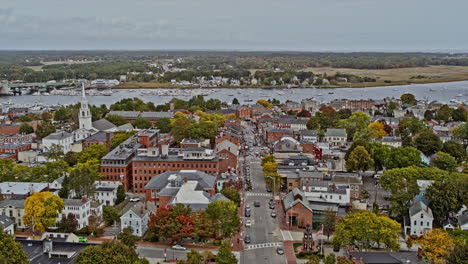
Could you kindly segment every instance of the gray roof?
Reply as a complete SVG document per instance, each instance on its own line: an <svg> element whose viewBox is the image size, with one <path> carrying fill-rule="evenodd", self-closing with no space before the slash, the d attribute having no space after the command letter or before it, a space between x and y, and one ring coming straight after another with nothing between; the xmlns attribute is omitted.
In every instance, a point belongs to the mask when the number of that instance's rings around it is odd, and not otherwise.
<svg viewBox="0 0 468 264"><path fill-rule="evenodd" d="M117 126L115 125L109 121L105 119L99 119L101 120L94 121L92 124L93 127L100 131L103 131L114 128Z"/></svg>
<svg viewBox="0 0 468 264"><path fill-rule="evenodd" d="M401 137L393 136L385 136L380 140L383 142L400 142L402 141Z"/></svg>
<svg viewBox="0 0 468 264"><path fill-rule="evenodd" d="M121 131L133 130L134 128L132 124L130 123L128 123L117 127L118 130Z"/></svg>
<svg viewBox="0 0 468 264"><path fill-rule="evenodd" d="M99 132L92 135L82 140L85 141L100 141L105 142L107 137L106 135L107 133L108 132L100 131ZM113 133L109 132L110 134L110 138L114 137L113 136Z"/></svg>
<svg viewBox="0 0 468 264"><path fill-rule="evenodd" d="M174 117L174 113L170 112L142 112L140 115L140 117L145 118L150 120L164 118L172 118Z"/></svg>
<svg viewBox="0 0 468 264"><path fill-rule="evenodd" d="M146 184L145 189L161 189L167 186L168 182L169 184L168 178L172 175L180 176L182 180L186 178L193 181L198 181L198 187L203 189L206 188L212 188L216 180L216 177L205 173L200 171L192 170L183 170L179 171L169 171L152 177L150 181Z"/></svg>
<svg viewBox="0 0 468 264"><path fill-rule="evenodd" d="M93 245L88 243L77 243L58 241L52 241L53 251L66 252L72 252L74 253L71 258L49 258L48 254L44 254L43 249L43 241L18 239L17 237L16 241L22 243L22 249L26 252L28 259L29 263L52 264L71 264L74 260L80 251L81 251L87 247Z"/></svg>
<svg viewBox="0 0 468 264"><path fill-rule="evenodd" d="M360 259L362 258L362 262L365 264L398 264L405 263L420 264L427 263L423 259L418 257L416 251L410 251L408 252L350 252L349 254L353 257Z"/></svg>
<svg viewBox="0 0 468 264"><path fill-rule="evenodd" d="M0 226L4 229L5 229L14 224L13 220L5 215L0 215Z"/></svg>
<svg viewBox="0 0 468 264"><path fill-rule="evenodd" d="M72 134L67 132L55 132L57 133L53 133L45 137L44 139L53 140L58 140L70 137L72 137Z"/></svg>
<svg viewBox="0 0 468 264"><path fill-rule="evenodd" d="M25 200L23 199L6 199L2 201L0 201L0 208L5 208L9 206L11 206L17 208L24 208L24 204Z"/></svg>
<svg viewBox="0 0 468 264"><path fill-rule="evenodd" d="M362 178L356 173L335 173L337 174L333 175L332 180L334 183L338 183L357 184L362 184Z"/></svg>
<svg viewBox="0 0 468 264"><path fill-rule="evenodd" d="M141 112L133 111L111 111L107 114L110 115L115 115L122 116L122 117L130 119L135 118L135 119L139 117L140 113Z"/></svg>
<svg viewBox="0 0 468 264"><path fill-rule="evenodd" d="M84 202L80 199L64 199L63 202L64 200L64 205L67 206L81 206L86 203Z"/></svg>
<svg viewBox="0 0 468 264"><path fill-rule="evenodd" d="M421 212L422 211L427 211L427 212L432 218L432 212L431 208L426 205L421 201L417 201L419 202L415 202L409 209L409 216L412 216L417 214Z"/></svg>
<svg viewBox="0 0 468 264"><path fill-rule="evenodd" d="M318 131L316 130L301 130L300 132L301 136L318 136Z"/></svg>
<svg viewBox="0 0 468 264"><path fill-rule="evenodd" d="M145 204L142 202L137 202L137 203L130 207L126 208L126 210L120 215L123 215L130 211L132 211L132 212L140 217L144 216L146 214L150 211L152 210L147 207L145 209Z"/></svg>
<svg viewBox="0 0 468 264"><path fill-rule="evenodd" d="M329 137L346 137L347 135L346 130L344 129L334 129L328 128L325 135Z"/></svg>

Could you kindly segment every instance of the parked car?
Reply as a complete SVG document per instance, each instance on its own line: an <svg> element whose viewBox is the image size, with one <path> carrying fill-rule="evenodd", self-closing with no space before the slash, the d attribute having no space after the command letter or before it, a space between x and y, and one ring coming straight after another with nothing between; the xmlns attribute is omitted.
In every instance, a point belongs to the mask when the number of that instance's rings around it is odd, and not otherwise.
<svg viewBox="0 0 468 264"><path fill-rule="evenodd" d="M270 192L268 193L272 192L272 189L270 187L266 187L266 192Z"/></svg>
<svg viewBox="0 0 468 264"><path fill-rule="evenodd" d="M172 246L172 249L177 250L186 250L186 248L182 246L177 244L177 245Z"/></svg>
<svg viewBox="0 0 468 264"><path fill-rule="evenodd" d="M88 239L84 237L80 236L78 238L80 243L83 243L88 242Z"/></svg>
<svg viewBox="0 0 468 264"><path fill-rule="evenodd" d="M251 243L251 239L250 236L245 236L244 241L245 244L250 244Z"/></svg>
<svg viewBox="0 0 468 264"><path fill-rule="evenodd" d="M270 203L269 206L270 209L275 209L275 205L272 203Z"/></svg>
<svg viewBox="0 0 468 264"><path fill-rule="evenodd" d="M140 198L138 197L133 197L128 200L131 202L139 202L140 200Z"/></svg>
<svg viewBox="0 0 468 264"><path fill-rule="evenodd" d="M276 211L272 211L271 213L271 217L276 217Z"/></svg>
<svg viewBox="0 0 468 264"><path fill-rule="evenodd" d="M251 227L252 223L251 220L246 220L245 225L247 227Z"/></svg>
<svg viewBox="0 0 468 264"><path fill-rule="evenodd" d="M255 201L254 204L255 207L260 207L260 202L259 201Z"/></svg>
<svg viewBox="0 0 468 264"><path fill-rule="evenodd" d="M284 253L284 249L281 247L277 247L277 249L276 250L279 255L283 255Z"/></svg>
<svg viewBox="0 0 468 264"><path fill-rule="evenodd" d="M251 215L251 214L250 210L246 210L245 213L245 217L250 217Z"/></svg>

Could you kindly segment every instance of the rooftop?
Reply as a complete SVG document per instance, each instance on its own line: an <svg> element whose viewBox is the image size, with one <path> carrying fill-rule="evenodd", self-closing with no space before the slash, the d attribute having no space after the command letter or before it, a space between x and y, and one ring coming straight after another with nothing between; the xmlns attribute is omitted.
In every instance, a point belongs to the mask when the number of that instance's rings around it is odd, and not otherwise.
<svg viewBox="0 0 468 264"><path fill-rule="evenodd" d="M29 193L31 194L35 192L40 192L48 188L48 183L25 182L3 182L1 183L0 184L0 190L1 194L8 195L14 194L17 195L25 195Z"/></svg>

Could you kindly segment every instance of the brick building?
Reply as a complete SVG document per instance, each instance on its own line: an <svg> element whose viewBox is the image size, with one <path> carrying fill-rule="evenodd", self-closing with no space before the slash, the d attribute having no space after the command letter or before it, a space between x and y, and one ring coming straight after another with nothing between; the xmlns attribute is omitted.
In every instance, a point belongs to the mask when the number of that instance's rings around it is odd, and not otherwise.
<svg viewBox="0 0 468 264"><path fill-rule="evenodd" d="M32 141L35 136L34 132L30 134L25 134L27 135L22 134L10 135L0 135L0 144L6 143L10 143L28 141Z"/></svg>
<svg viewBox="0 0 468 264"><path fill-rule="evenodd" d="M271 128L269 128L265 130L265 137L267 142L269 143L274 142L281 139L282 137L287 136L294 137L294 133L293 130L289 129Z"/></svg>
<svg viewBox="0 0 468 264"><path fill-rule="evenodd" d="M87 149L89 147L93 145L95 145L102 144L106 146L108 152L109 150L110 152L111 142L114 133L110 132L105 132L101 131L86 138L82 140L82 147L83 151Z"/></svg>
<svg viewBox="0 0 468 264"><path fill-rule="evenodd" d="M31 142L17 142L0 145L0 155L5 154L8 154L6 155L2 155L5 157L4 158L17 160L18 154L18 153L22 151L30 150L32 145Z"/></svg>

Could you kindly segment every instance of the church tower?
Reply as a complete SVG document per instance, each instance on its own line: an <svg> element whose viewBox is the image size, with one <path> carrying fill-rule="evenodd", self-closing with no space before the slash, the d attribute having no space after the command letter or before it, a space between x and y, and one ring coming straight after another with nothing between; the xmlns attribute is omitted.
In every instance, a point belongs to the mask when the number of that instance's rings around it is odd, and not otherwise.
<svg viewBox="0 0 468 264"><path fill-rule="evenodd" d="M85 90L84 83L82 85L82 97L80 110L79 115L79 128L88 130L92 129L92 118L88 104L88 101L85 94Z"/></svg>

